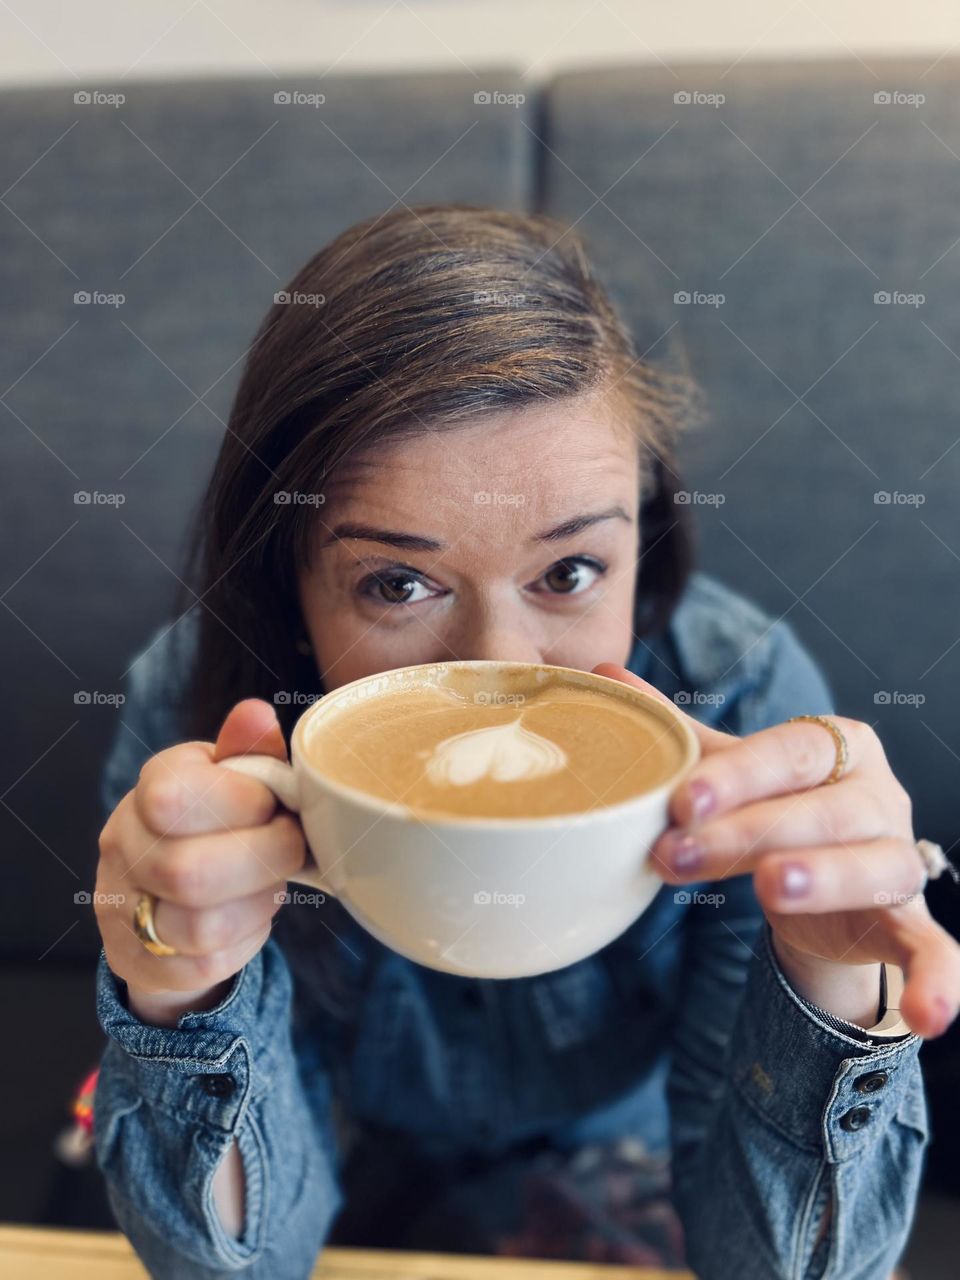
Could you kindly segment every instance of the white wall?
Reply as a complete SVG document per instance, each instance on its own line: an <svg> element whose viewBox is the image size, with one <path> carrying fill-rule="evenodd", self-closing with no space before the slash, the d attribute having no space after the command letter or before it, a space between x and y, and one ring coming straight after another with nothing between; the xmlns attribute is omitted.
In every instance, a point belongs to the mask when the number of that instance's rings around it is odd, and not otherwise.
<svg viewBox="0 0 960 1280"><path fill-rule="evenodd" d="M960 5L954 0L662 0L656 4L625 0L324 0L0 0L0 83L64 81L95 87L98 78L260 73L279 77L291 69L306 70L469 67L473 71L495 63L517 63L535 80L562 66L609 62L718 60L728 64L743 58L820 56L873 58L913 51L933 62L960 45Z"/></svg>

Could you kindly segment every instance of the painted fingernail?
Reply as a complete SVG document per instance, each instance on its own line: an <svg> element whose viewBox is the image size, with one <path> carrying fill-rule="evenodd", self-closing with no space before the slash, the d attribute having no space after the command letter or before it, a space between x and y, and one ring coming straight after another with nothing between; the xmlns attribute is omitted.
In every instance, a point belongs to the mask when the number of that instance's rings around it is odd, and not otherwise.
<svg viewBox="0 0 960 1280"><path fill-rule="evenodd" d="M781 872L781 893L786 897L795 899L804 897L809 893L812 883L812 877L808 867L801 863L795 862L788 862L783 865Z"/></svg>
<svg viewBox="0 0 960 1280"><path fill-rule="evenodd" d="M698 869L704 861L705 852L701 844L690 834L670 838L666 855L671 869L675 872L685 874Z"/></svg>
<svg viewBox="0 0 960 1280"><path fill-rule="evenodd" d="M689 788L693 814L695 818L700 819L713 812L716 806L716 795L711 785L704 780L698 779L691 782Z"/></svg>

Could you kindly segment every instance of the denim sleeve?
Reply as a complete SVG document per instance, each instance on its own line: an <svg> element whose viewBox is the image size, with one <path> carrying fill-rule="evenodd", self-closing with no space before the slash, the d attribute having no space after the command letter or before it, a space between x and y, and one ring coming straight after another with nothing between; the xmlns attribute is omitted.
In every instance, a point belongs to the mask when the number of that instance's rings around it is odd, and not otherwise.
<svg viewBox="0 0 960 1280"><path fill-rule="evenodd" d="M237 975L225 999L213 1010L183 1014L175 1030L145 1025L126 1008L125 987L100 955L97 978L97 1015L108 1038L97 1082L94 1106L95 1150L117 1221L154 1278L204 1280L235 1274L273 1280L303 1280L309 1273L341 1200L327 1074L318 1068L306 1069L294 1050L291 1020L291 976L279 944L273 938ZM189 634L182 618L177 626L158 629L127 671L123 710L101 778L101 801L104 821L137 780L140 767L150 756L182 739L175 711L177 675L184 667ZM213 1175L234 1139L241 1155L245 1178L245 1219L239 1240L223 1231L212 1198Z"/></svg>
<svg viewBox="0 0 960 1280"><path fill-rule="evenodd" d="M94 1106L95 1151L117 1220L154 1280L206 1280L239 1274L258 1280L305 1280L342 1202L327 1080L324 1072L302 1079L291 1032L291 977L279 945L273 939L236 977L225 999L213 1010L182 1014L174 1030L145 1025L126 1009L124 984L115 977L101 953L97 979L98 1016L108 1039L97 1083ZM237 1239L224 1232L212 1196L214 1172L235 1139L246 1175L243 1234Z"/></svg>
<svg viewBox="0 0 960 1280"><path fill-rule="evenodd" d="M668 1089L675 1202L684 1227L688 1261L701 1280L887 1280L906 1242L916 1202L929 1128L918 1055L920 1038L914 1035L880 1044L863 1043L826 1024L793 990L773 954L769 931L753 891L752 875L713 883L690 910L684 968L684 995L674 1041ZM737 733L748 734L801 713L827 713L833 709L829 686L788 625L779 621L770 631L770 657L737 709ZM827 1205L833 1205L829 1227L819 1238Z"/></svg>

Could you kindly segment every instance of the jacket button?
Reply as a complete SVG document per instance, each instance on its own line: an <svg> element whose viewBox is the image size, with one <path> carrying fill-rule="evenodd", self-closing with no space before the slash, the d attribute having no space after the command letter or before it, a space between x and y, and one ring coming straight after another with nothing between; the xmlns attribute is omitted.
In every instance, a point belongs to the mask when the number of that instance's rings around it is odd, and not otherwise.
<svg viewBox="0 0 960 1280"><path fill-rule="evenodd" d="M230 1074L208 1074L200 1077L200 1086L208 1096L218 1098L227 1098L233 1095L236 1089L236 1082L234 1076Z"/></svg>
<svg viewBox="0 0 960 1280"><path fill-rule="evenodd" d="M871 1114L870 1108L863 1106L859 1106L851 1109L842 1116L839 1123L841 1128L847 1131L856 1131L862 1128L869 1122Z"/></svg>
<svg viewBox="0 0 960 1280"><path fill-rule="evenodd" d="M855 1090L862 1093L874 1093L882 1089L889 1079L889 1074L885 1071L878 1071L860 1077L855 1080L854 1085Z"/></svg>

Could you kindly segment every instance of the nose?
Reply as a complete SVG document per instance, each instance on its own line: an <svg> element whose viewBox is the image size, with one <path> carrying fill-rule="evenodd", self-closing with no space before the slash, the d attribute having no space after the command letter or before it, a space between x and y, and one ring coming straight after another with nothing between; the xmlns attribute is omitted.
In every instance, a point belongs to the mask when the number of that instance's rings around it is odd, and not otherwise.
<svg viewBox="0 0 960 1280"><path fill-rule="evenodd" d="M454 647L458 659L536 663L543 661L541 650L535 639L518 622L502 613L476 620L463 631Z"/></svg>

